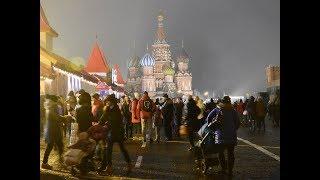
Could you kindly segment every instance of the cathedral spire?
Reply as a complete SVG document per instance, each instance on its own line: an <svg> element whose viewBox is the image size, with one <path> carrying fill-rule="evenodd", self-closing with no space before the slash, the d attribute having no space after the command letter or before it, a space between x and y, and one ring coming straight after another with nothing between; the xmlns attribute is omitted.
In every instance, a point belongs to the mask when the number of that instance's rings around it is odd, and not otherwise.
<svg viewBox="0 0 320 180"><path fill-rule="evenodd" d="M184 48L184 41L182 39L182 48Z"/></svg>
<svg viewBox="0 0 320 180"><path fill-rule="evenodd" d="M165 41L166 36L165 33L163 24L164 18L163 10L160 10L159 15L157 17L158 22L158 26L156 34L156 41L160 42Z"/></svg>

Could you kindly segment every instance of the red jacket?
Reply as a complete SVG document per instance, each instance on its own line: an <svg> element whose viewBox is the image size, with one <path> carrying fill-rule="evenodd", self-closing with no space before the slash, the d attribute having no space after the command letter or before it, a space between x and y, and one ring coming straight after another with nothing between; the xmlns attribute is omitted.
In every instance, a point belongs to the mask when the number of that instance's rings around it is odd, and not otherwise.
<svg viewBox="0 0 320 180"><path fill-rule="evenodd" d="M243 113L244 109L244 103L239 103L236 108L237 112L241 114Z"/></svg>
<svg viewBox="0 0 320 180"><path fill-rule="evenodd" d="M138 103L139 101L138 99L134 99L131 103L131 108L132 118L132 122L133 124L138 123L140 123L141 122L140 117L140 112L137 108Z"/></svg>
<svg viewBox="0 0 320 180"><path fill-rule="evenodd" d="M151 100L152 102L152 111L150 112L144 111L141 106L142 106L144 101L148 99L150 99L150 97L146 95L142 95L144 96L139 100L137 108L140 112L140 117L143 119L151 119L154 111L155 111L156 107L155 103Z"/></svg>

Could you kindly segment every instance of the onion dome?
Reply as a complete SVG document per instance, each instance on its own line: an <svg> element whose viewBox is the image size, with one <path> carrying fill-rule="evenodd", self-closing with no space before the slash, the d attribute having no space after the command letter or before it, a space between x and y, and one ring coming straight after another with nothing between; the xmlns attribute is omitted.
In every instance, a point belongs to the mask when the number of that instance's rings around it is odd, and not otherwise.
<svg viewBox="0 0 320 180"><path fill-rule="evenodd" d="M136 56L134 56L129 60L128 64L128 68L133 67L138 67L136 68L140 67L140 57Z"/></svg>
<svg viewBox="0 0 320 180"><path fill-rule="evenodd" d="M189 57L184 48L181 48L181 49L178 56L177 61L178 62L187 62L189 59Z"/></svg>
<svg viewBox="0 0 320 180"><path fill-rule="evenodd" d="M148 53L147 53L141 58L140 63L140 65L144 67L153 66L155 65L155 61L153 57Z"/></svg>
<svg viewBox="0 0 320 180"><path fill-rule="evenodd" d="M163 68L163 72L166 76L167 75L173 76L175 74L175 70L170 66L166 66Z"/></svg>

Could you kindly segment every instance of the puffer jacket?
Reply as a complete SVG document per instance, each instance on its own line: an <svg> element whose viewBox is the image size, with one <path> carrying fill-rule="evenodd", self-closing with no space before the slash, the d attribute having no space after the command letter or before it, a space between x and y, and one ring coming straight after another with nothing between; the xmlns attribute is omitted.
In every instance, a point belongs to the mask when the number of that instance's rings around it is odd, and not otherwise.
<svg viewBox="0 0 320 180"><path fill-rule="evenodd" d="M139 100L135 98L134 98L131 103L131 120L133 124L139 123L141 122L140 117L140 112L138 108L137 108Z"/></svg>
<svg viewBox="0 0 320 180"><path fill-rule="evenodd" d="M143 96L139 101L137 107L137 108L140 112L140 117L143 119L151 119L153 115L153 111L154 112L156 107L155 104L150 98L148 95L143 95ZM152 103L152 111L148 112L143 110L142 107L144 103L145 100L151 100L152 102L151 105Z"/></svg>

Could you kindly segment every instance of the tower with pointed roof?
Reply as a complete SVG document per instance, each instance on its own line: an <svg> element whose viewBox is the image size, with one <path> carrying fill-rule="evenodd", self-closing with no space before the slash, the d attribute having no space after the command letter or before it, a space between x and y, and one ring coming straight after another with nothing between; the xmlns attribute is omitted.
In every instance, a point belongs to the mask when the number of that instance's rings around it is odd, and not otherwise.
<svg viewBox="0 0 320 180"><path fill-rule="evenodd" d="M112 82L118 86L123 87L124 87L125 83L125 81L124 81L121 73L120 68L118 64L115 64L113 69L112 70Z"/></svg>
<svg viewBox="0 0 320 180"><path fill-rule="evenodd" d="M163 84L165 79L165 75L163 71L164 66L171 66L172 64L170 46L166 41L166 36L163 22L164 20L164 16L163 11L160 11L159 15L157 16L158 24L157 31L156 31L154 44L152 46L152 55L155 60L154 73L156 80L155 82L157 91L163 91Z"/></svg>
<svg viewBox="0 0 320 180"><path fill-rule="evenodd" d="M84 69L87 73L101 76L107 80L107 82L111 82L112 70L107 63L107 60L103 52L99 46L97 42L96 42L93 47L92 51L89 57L88 62L85 68Z"/></svg>
<svg viewBox="0 0 320 180"><path fill-rule="evenodd" d="M179 53L177 58L177 62L178 70L176 74L175 75L175 79L177 87L177 91L183 94L190 95L194 94L193 93L192 88L192 75L189 71L189 63L190 59L189 55L185 51L183 42L182 40L182 45Z"/></svg>
<svg viewBox="0 0 320 180"><path fill-rule="evenodd" d="M50 25L45 14L41 4L40 5L40 47L44 48L49 51L52 51L53 45L53 38L58 37L58 34Z"/></svg>

